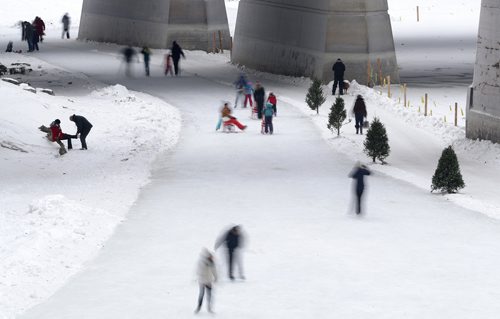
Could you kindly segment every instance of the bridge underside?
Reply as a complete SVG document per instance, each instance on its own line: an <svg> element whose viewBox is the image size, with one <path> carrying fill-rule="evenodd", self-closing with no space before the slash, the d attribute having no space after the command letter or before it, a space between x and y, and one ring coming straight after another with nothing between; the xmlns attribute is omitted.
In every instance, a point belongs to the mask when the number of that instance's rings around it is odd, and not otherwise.
<svg viewBox="0 0 500 319"><path fill-rule="evenodd" d="M399 78L392 31L386 0L333 0L311 1L285 0L241 0L237 20L233 50L233 61L262 71L287 75L316 77L328 81L333 78L332 65L340 57L347 66L345 77L350 80L355 79L364 85L371 81L378 84L380 72L384 77L390 75L393 82L398 82Z"/></svg>

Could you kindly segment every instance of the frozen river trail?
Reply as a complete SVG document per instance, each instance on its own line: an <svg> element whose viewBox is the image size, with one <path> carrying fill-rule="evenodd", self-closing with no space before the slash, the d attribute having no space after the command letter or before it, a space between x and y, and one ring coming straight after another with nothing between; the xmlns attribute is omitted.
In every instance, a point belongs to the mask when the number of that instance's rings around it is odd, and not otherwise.
<svg viewBox="0 0 500 319"><path fill-rule="evenodd" d="M194 271L201 247L212 248L219 231L232 223L242 224L248 236L248 246L244 256L247 281L233 283L226 279L222 254L218 254L220 279L215 292L215 309L218 318L266 318L281 319L306 318L492 318L500 312L500 273L496 270L500 260L500 224L476 213L468 211L402 182L380 175L370 176L367 198L367 216L358 219L348 213L350 202L350 180L346 177L354 163L326 144L317 129L308 118L291 106L280 103L274 136L261 136L259 122L250 120L248 110L236 109L235 114L248 128L244 133L224 134L214 131L220 100L234 98L233 89L224 83L234 80L239 71L229 65L214 67L206 62L202 77L195 75L204 60L183 60L186 71L180 78L163 78L158 65L153 67L153 77L126 79L118 72L120 61L104 48L96 52L89 43L59 42L45 45L40 58L74 72L80 72L108 84L120 83L131 89L153 94L180 109L183 119L183 127L179 143L175 150L158 159L150 184L144 188L127 218L95 259L47 301L29 310L22 318L51 319L104 318L192 318L197 294ZM285 84L271 83L277 89Z"/></svg>

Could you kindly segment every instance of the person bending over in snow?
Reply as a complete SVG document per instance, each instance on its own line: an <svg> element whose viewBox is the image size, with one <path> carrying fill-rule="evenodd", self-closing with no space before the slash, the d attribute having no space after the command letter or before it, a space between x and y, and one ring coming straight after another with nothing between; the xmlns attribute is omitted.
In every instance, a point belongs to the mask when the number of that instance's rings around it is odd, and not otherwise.
<svg viewBox="0 0 500 319"><path fill-rule="evenodd" d="M61 123L59 119L55 119L50 125L49 128L43 125L39 127L40 131L47 133L47 138L52 142L56 142L60 146L59 153L60 155L64 155L67 152L64 145L61 141L67 139L68 149L72 149L72 143L71 139L73 138L77 139L76 135L71 135L63 133L59 123Z"/></svg>
<svg viewBox="0 0 500 319"><path fill-rule="evenodd" d="M201 309L205 293L207 293L207 304L208 312L213 313L212 304L212 293L213 285L217 280L217 274L213 254L206 249L203 249L201 253L200 258L198 262L197 274L199 286L199 294L197 306L195 313L198 313Z"/></svg>
<svg viewBox="0 0 500 319"><path fill-rule="evenodd" d="M237 118L231 115L232 111L230 107L228 102L225 102L220 112L221 112L221 116L218 124L216 130L220 129L222 123L225 125L233 125L237 126L240 130L244 130L248 127L247 126L240 123L237 119Z"/></svg>
<svg viewBox="0 0 500 319"><path fill-rule="evenodd" d="M93 126L85 117L78 115L72 114L69 119L74 122L77 127L77 131L76 136L78 136L79 135L81 143L81 149L83 150L87 150L86 138L90 131Z"/></svg>

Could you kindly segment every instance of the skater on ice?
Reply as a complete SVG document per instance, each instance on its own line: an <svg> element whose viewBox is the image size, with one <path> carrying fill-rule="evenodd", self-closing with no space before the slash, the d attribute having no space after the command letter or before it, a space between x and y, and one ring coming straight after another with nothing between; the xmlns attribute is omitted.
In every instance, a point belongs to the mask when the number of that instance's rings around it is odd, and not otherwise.
<svg viewBox="0 0 500 319"><path fill-rule="evenodd" d="M151 50L146 46L144 46L141 51L141 53L143 56L144 63L145 69L145 74L146 76L150 76L150 62Z"/></svg>
<svg viewBox="0 0 500 319"><path fill-rule="evenodd" d="M201 309L205 295L206 293L207 307L208 312L213 313L212 302L212 296L213 286L217 279L217 273L214 260L214 257L212 253L206 249L203 249L200 255L200 258L198 262L197 272L197 276L199 285L199 294L198 298L197 307L194 313L198 313Z"/></svg>
<svg viewBox="0 0 500 319"><path fill-rule="evenodd" d="M76 136L80 138L81 144L81 150L87 150L86 138L90 131L93 126L85 117L78 115L74 114L69 117L70 121L73 121L77 127L77 129Z"/></svg>
<svg viewBox="0 0 500 319"><path fill-rule="evenodd" d="M122 52L126 66L125 64L125 68L126 67L125 71L125 75L128 77L132 76L131 68L132 66L132 62L133 58L137 55L137 53L133 47L129 46L128 46L122 50Z"/></svg>
<svg viewBox="0 0 500 319"><path fill-rule="evenodd" d="M362 96L358 95L355 102L353 109L353 113L355 118L355 122L356 134L363 134L363 128L364 120L367 116L366 104Z"/></svg>
<svg viewBox="0 0 500 319"><path fill-rule="evenodd" d="M366 166L358 162L349 175L349 177L354 178L354 191L356 198L356 214L359 215L362 213L362 198L365 188L364 177L370 175L371 173Z"/></svg>
<svg viewBox="0 0 500 319"><path fill-rule="evenodd" d="M230 129L231 126L237 126L240 130L244 130L248 127L247 126L242 124L238 121L236 117L232 116L232 110L228 102L225 102L223 106L220 111L220 117L218 123L216 127L216 130L218 130L223 126L225 132L225 129Z"/></svg>
<svg viewBox="0 0 500 319"><path fill-rule="evenodd" d="M239 274L241 279L245 279L243 271L241 252L241 250L244 244L244 237L240 224L232 227L227 231L222 234L217 240L215 244L215 250L217 250L220 246L224 244L227 250L228 276L231 280L235 279L233 271L234 271L234 264L238 265Z"/></svg>
<svg viewBox="0 0 500 319"><path fill-rule="evenodd" d="M183 51L179 44L175 41L173 41L171 49L171 51L173 62L175 75L178 76L180 72L179 63L181 56L185 59L185 56Z"/></svg>

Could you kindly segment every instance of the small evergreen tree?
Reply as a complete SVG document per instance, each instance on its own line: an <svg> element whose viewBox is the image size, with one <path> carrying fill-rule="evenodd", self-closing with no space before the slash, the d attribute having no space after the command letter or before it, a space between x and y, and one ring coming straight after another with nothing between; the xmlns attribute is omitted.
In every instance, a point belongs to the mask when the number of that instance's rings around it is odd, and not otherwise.
<svg viewBox="0 0 500 319"><path fill-rule="evenodd" d="M448 193L456 193L457 191L465 186L460 170L459 163L456 155L452 147L453 146L449 146L443 150L441 157L439 160L437 168L432 179L431 192L437 190L444 191Z"/></svg>
<svg viewBox="0 0 500 319"><path fill-rule="evenodd" d="M334 104L332 106L330 110L327 127L329 129L333 132L335 128L337 131L337 136L341 135L340 134L340 128L342 127L343 123L347 116L346 117L346 112L344 104L344 100L340 97L337 97Z"/></svg>
<svg viewBox="0 0 500 319"><path fill-rule="evenodd" d="M364 151L367 155L373 159L373 163L378 158L384 165L384 159L389 156L390 151L390 147L388 143L388 139L386 130L384 126L378 118L374 118L373 121L368 130L365 142L364 143L365 150Z"/></svg>
<svg viewBox="0 0 500 319"><path fill-rule="evenodd" d="M317 111L317 114L319 114L319 107L326 101L326 97L324 95L322 87L322 82L318 79L313 79L313 81L310 87L306 96L306 102L311 109Z"/></svg>

